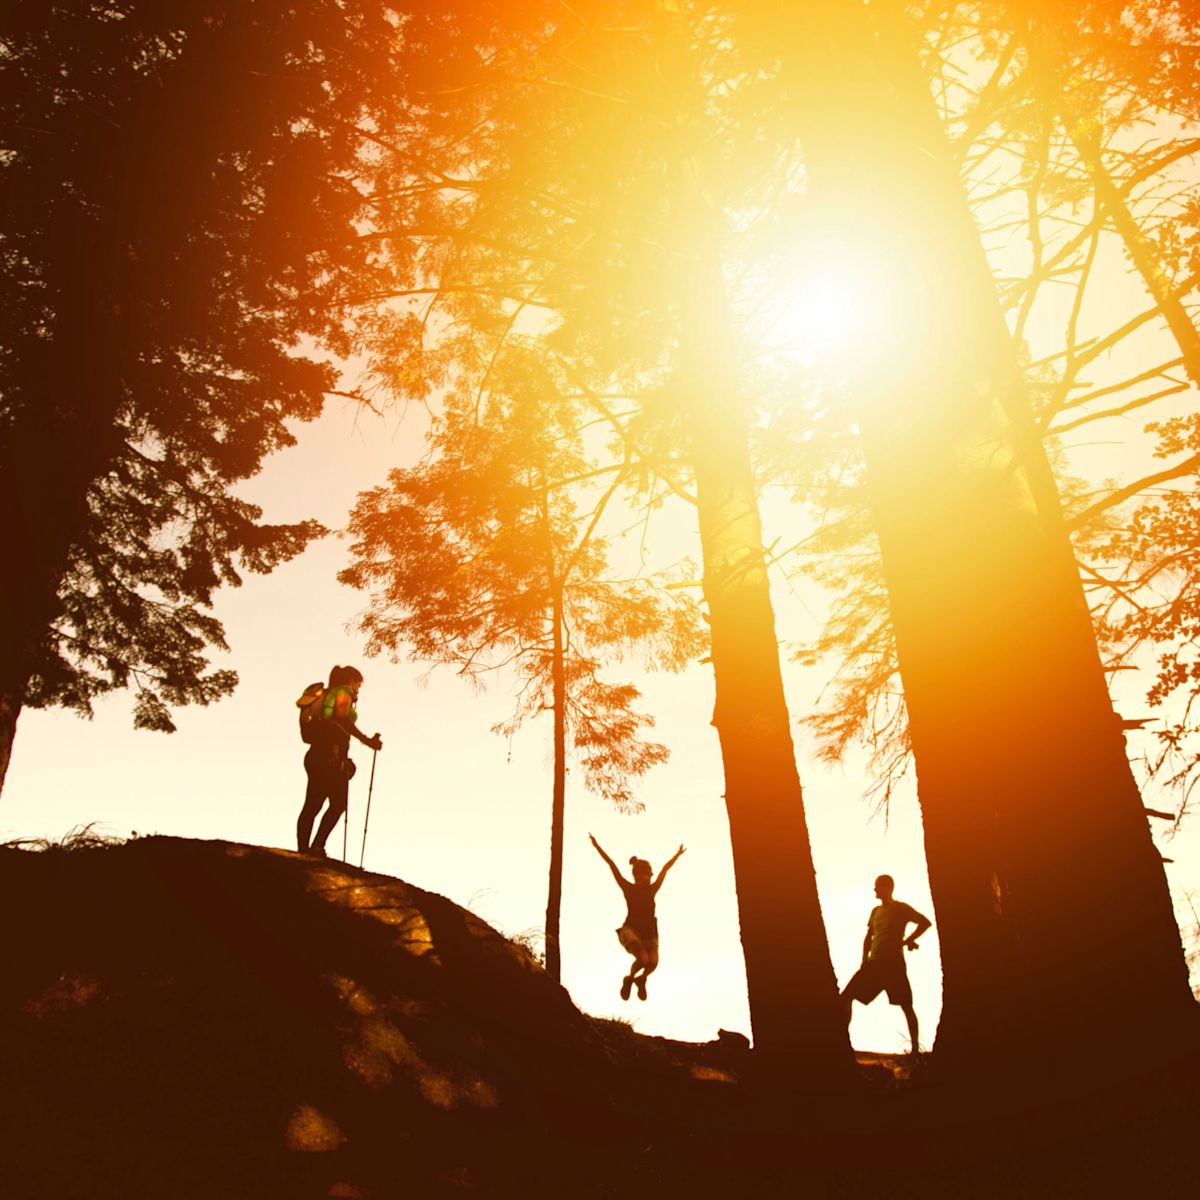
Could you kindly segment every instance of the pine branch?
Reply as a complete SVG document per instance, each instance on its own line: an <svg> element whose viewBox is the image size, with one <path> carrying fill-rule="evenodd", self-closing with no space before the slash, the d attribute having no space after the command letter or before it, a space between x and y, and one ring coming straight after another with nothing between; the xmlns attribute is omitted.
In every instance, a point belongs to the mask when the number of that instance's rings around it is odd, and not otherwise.
<svg viewBox="0 0 1200 1200"><path fill-rule="evenodd" d="M1102 513L1157 485L1187 476L1200 470L1200 452L1181 462L1173 467L1146 477L1117 490L1066 521L1066 527L1071 531L1084 527Z"/></svg>

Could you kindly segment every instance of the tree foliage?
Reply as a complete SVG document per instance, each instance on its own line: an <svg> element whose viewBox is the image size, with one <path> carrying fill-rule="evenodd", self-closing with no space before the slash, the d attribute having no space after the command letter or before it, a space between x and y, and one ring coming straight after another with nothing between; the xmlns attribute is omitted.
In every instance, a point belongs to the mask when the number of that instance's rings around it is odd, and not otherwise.
<svg viewBox="0 0 1200 1200"><path fill-rule="evenodd" d="M86 713L96 695L135 684L137 726L171 730L170 705L214 700L233 689L236 673L208 668L208 653L225 642L210 607L214 589L292 557L323 530L313 521L274 526L236 491L268 454L293 443L292 424L316 417L337 373L313 351L318 343L339 354L349 347L343 320L349 285L370 277L367 249L354 235L363 197L357 184L364 117L390 105L395 82L395 13L384 3L226 3L71 2L8 6L0 20L0 307L6 331L0 349L0 467L7 507L0 548L12 586L3 589L0 683L5 721L4 766L20 706L64 705Z"/></svg>
<svg viewBox="0 0 1200 1200"><path fill-rule="evenodd" d="M512 338L495 364L487 397L478 406L452 394L430 433L427 458L415 467L391 471L387 485L363 493L349 523L354 563L339 575L343 582L371 593L370 606L359 622L368 639L368 650L455 666L460 675L476 681L509 667L519 680L514 713L495 730L511 737L529 718L554 710L554 596L561 595L566 728L589 789L625 808L639 808L629 782L666 757L666 747L640 738L653 719L634 710L639 691L630 684L611 684L601 676L606 663L634 653L654 667L677 671L699 654L703 643L696 606L681 591L668 592L648 579L615 577L599 526L616 488L593 488L589 507L581 509L580 482L599 478L582 442L578 406L556 403L539 392L526 366L532 352ZM619 466L608 470L619 481Z"/></svg>

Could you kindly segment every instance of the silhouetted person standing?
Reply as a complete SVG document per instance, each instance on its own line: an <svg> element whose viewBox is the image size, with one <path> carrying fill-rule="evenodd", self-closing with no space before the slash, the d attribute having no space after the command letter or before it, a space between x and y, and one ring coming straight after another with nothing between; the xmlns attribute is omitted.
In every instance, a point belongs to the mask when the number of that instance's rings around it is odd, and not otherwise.
<svg viewBox="0 0 1200 1200"><path fill-rule="evenodd" d="M626 899L627 911L625 922L615 931L621 944L633 957L632 969L623 979L620 992L622 1000L628 1000L632 988L636 985L638 998L643 1001L647 998L646 979L659 965L658 938L655 899L668 871L685 851L683 844L662 868L657 878L652 882L652 868L648 861L635 857L629 859L634 881L626 880L592 834L589 840L609 868Z"/></svg>
<svg viewBox="0 0 1200 1200"><path fill-rule="evenodd" d="M358 729L356 703L364 678L356 668L335 666L330 673L328 687L321 693L307 693L296 703L303 709L305 705L320 706L312 715L310 747L303 761L308 778L304 805L297 822L297 842L300 853L310 852L324 858L328 836L347 810L348 784L356 769L348 753L351 736L376 752L383 747L378 733L369 738ZM310 838L313 822L326 801L328 806L310 846Z"/></svg>
<svg viewBox="0 0 1200 1200"><path fill-rule="evenodd" d="M893 899L894 880L888 875L881 875L875 881L875 893L881 903L870 913L866 936L864 940L862 965L841 993L848 1026L851 1018L853 1000L867 1005L885 990L890 1004L901 1007L907 1021L913 1054L918 1053L918 1022L913 1006L912 992L903 955L903 949L916 950L919 937L932 926L930 920L907 904ZM905 932L909 924L917 925L910 936Z"/></svg>

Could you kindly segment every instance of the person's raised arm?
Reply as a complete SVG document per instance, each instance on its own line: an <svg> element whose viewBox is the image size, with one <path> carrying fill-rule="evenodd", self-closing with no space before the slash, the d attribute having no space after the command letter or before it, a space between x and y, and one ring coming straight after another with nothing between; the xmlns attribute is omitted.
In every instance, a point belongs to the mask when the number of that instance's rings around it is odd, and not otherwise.
<svg viewBox="0 0 1200 1200"><path fill-rule="evenodd" d="M614 878L618 884L624 890L626 882L613 861L600 845L594 835L589 834L589 840L600 856L609 868Z"/></svg>
<svg viewBox="0 0 1200 1200"><path fill-rule="evenodd" d="M660 888L669 870L685 851L685 847L681 844L675 854L664 865L661 869L658 876L653 885L654 893Z"/></svg>
<svg viewBox="0 0 1200 1200"><path fill-rule="evenodd" d="M910 951L918 948L917 939L930 928L932 923L930 919L910 907L910 920L916 923L916 927L913 931L905 940L904 944Z"/></svg>

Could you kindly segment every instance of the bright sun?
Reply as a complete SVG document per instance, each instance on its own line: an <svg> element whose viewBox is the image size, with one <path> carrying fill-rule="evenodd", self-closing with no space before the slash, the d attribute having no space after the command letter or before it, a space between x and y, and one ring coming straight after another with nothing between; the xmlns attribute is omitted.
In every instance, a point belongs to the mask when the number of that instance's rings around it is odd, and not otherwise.
<svg viewBox="0 0 1200 1200"><path fill-rule="evenodd" d="M897 340L913 336L914 287L882 238L871 236L863 227L826 229L782 248L770 270L764 313L764 343L774 351L806 357L840 359L865 365L866 361L895 351Z"/></svg>
<svg viewBox="0 0 1200 1200"><path fill-rule="evenodd" d="M768 332L769 341L785 351L825 353L835 352L847 347L864 333L864 319L871 309L870 297L861 280L851 275L839 274L803 280L779 298Z"/></svg>

